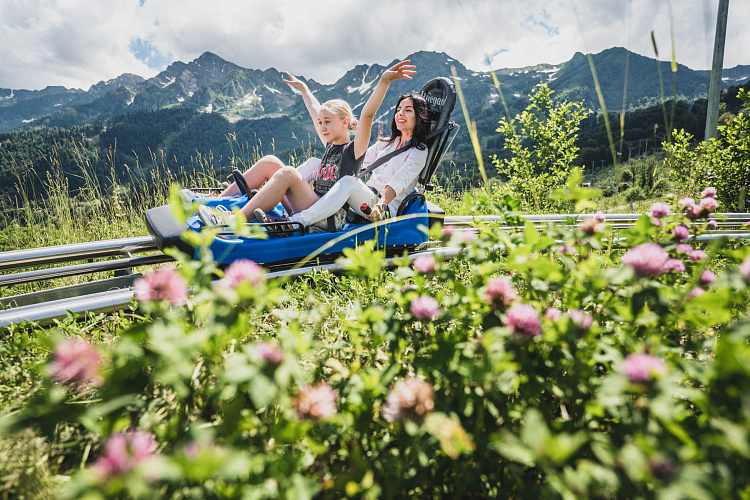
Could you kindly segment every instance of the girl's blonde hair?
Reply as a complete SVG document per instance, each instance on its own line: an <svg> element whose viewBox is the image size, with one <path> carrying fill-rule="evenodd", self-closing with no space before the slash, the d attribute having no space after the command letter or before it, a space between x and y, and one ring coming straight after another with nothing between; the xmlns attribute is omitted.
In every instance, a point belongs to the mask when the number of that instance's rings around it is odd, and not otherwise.
<svg viewBox="0 0 750 500"><path fill-rule="evenodd" d="M353 112L349 104L345 101L341 99L332 99L322 104L320 110L324 109L336 115L340 118L349 120L348 129L351 132L356 131L358 123L353 114Z"/></svg>

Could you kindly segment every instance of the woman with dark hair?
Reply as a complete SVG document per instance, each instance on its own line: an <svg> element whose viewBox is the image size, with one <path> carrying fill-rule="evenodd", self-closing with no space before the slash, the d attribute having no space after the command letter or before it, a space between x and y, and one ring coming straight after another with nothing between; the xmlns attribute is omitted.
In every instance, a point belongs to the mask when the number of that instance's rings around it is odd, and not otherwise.
<svg viewBox="0 0 750 500"><path fill-rule="evenodd" d="M367 150L362 167L364 171L379 158L406 146L407 150L395 156L374 170L366 184L356 176L344 176L329 191L310 207L295 214L288 218L281 218L268 215L259 210L255 211L256 219L267 222L279 222L288 221L300 223L304 226L310 226L338 213L346 203L357 213L373 221L381 220L387 213L396 213L400 204L415 188L417 179L427 160L427 151L426 142L428 119L428 104L422 96L416 93L400 96L391 123L391 136L378 141ZM362 213L360 208L364 203L373 208L369 215ZM336 219L336 229L343 227L344 217L339 215Z"/></svg>

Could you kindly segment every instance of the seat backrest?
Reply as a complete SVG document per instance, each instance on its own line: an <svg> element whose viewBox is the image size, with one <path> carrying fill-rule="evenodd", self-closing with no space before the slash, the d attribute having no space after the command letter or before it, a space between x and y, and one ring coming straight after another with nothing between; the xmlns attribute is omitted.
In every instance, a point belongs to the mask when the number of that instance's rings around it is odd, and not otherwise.
<svg viewBox="0 0 750 500"><path fill-rule="evenodd" d="M429 120L428 133L445 128L427 141L428 151L427 161L417 180L427 191L432 189L430 181L443 155L449 137L456 125L450 121L450 116L455 105L457 96L454 83L446 77L438 77L431 80L424 85L420 92L429 105L428 116Z"/></svg>

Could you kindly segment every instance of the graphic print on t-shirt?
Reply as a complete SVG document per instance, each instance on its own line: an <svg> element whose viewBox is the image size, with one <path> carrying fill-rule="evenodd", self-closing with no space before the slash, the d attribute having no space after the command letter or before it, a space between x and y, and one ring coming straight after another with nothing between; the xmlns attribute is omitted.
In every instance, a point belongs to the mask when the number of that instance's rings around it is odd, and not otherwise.
<svg viewBox="0 0 750 500"><path fill-rule="evenodd" d="M322 160L315 183L315 191L318 196L324 195L340 177L340 167L344 152L344 145L333 145L328 148Z"/></svg>

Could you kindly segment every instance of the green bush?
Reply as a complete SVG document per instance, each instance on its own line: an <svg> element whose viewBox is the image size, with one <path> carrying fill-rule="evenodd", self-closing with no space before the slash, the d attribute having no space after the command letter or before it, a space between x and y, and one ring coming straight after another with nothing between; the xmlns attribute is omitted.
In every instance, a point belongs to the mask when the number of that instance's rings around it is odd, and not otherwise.
<svg viewBox="0 0 750 500"><path fill-rule="evenodd" d="M750 118L747 113L750 106L750 94L741 88L738 95L744 104L744 109L735 116L728 117L726 123L718 125L718 138L705 142L701 141L691 147L693 136L683 130L674 132L674 143L664 145L667 153L664 163L670 169L676 183L688 193L698 191L708 186L714 186L718 193L717 197L724 212L745 211L747 191L750 186Z"/></svg>
<svg viewBox="0 0 750 500"><path fill-rule="evenodd" d="M523 112L509 121L504 118L500 120L498 131L505 139L505 146L510 152L510 157L502 159L494 155L493 162L502 178L508 179L508 184L514 197L519 198L525 210L535 212L561 208L565 206L550 199L549 194L555 189L563 185L579 150L576 144L580 122L591 112L579 103L571 103L567 101L557 104L552 103L553 90L541 83L535 86L530 97L531 103Z"/></svg>
<svg viewBox="0 0 750 500"><path fill-rule="evenodd" d="M145 320L121 332L104 350L72 339L57 342L49 363L38 370L39 389L1 423L6 432L30 429L61 447L54 459L67 497L244 498L309 497L696 498L737 497L750 494L750 326L746 314L750 299L750 251L719 242L701 250L686 244L677 228L688 224L693 237L706 231L705 212L675 204L656 206L630 229L616 235L594 218L581 225L550 226L540 232L530 224L508 234L495 223L481 222L471 232L434 230L432 236L464 248L464 257L451 262L425 255L390 272L381 269L383 252L369 246L346 252L347 274L339 279L317 273L295 282L267 281L256 265L241 261L220 272L209 259L182 262L181 270L148 275L137 287ZM576 176L552 198L584 206L591 191L578 189ZM497 206L506 226L517 224L518 202L505 198ZM311 287L320 288L347 306L305 299ZM293 297L301 297L306 306L293 308ZM613 236L619 236L624 248L613 247ZM465 201L487 206L486 198Z"/></svg>

